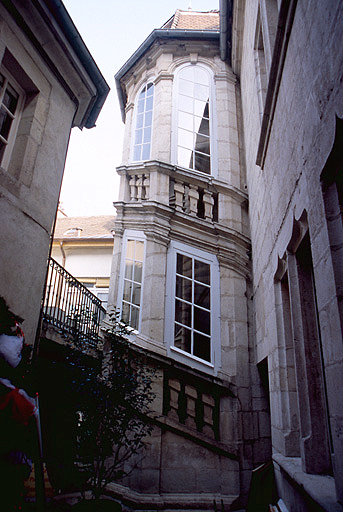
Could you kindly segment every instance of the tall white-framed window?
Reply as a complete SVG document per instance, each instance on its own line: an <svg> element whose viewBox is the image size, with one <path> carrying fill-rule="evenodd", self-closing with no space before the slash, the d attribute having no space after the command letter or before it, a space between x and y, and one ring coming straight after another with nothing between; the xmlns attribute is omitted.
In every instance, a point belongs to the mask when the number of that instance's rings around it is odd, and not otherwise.
<svg viewBox="0 0 343 512"><path fill-rule="evenodd" d="M122 320L134 329L138 331L140 329L143 281L144 271L145 243L145 236L143 232L127 230L124 234L122 249L122 255L118 293L118 300L117 307L120 312L120 316Z"/></svg>
<svg viewBox="0 0 343 512"><path fill-rule="evenodd" d="M154 84L149 81L141 90L138 95L135 111L135 125L133 149L132 160L135 161L142 161L150 159L152 136L153 115L154 95Z"/></svg>
<svg viewBox="0 0 343 512"><path fill-rule="evenodd" d="M178 166L209 174L215 174L216 168L215 125L213 72L208 67L198 64L187 64L179 68L175 74L173 140L173 160Z"/></svg>
<svg viewBox="0 0 343 512"><path fill-rule="evenodd" d="M16 81L4 67L1 67L0 72L0 166L6 169L9 163L10 157L16 134L25 98L25 93Z"/></svg>
<svg viewBox="0 0 343 512"><path fill-rule="evenodd" d="M168 253L167 272L166 321L165 335L170 356L191 364L201 369L218 368L220 360L220 291L219 268L217 256L172 240Z"/></svg>

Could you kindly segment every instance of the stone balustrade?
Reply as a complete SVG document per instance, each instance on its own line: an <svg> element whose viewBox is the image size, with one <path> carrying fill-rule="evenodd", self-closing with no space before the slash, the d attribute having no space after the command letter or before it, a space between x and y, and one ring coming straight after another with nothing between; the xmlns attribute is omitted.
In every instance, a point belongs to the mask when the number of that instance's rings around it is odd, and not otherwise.
<svg viewBox="0 0 343 512"><path fill-rule="evenodd" d="M183 172L175 171L171 173L164 174L169 183L169 206L173 207L176 211L185 213L189 215L210 221L218 221L218 194L211 189L206 179L202 177L196 180L193 175L191 180ZM129 202L138 202L155 199L159 197L159 191L152 191L152 183L151 176L152 172L145 168L143 172L136 170L131 170L126 173L129 187Z"/></svg>
<svg viewBox="0 0 343 512"><path fill-rule="evenodd" d="M214 389L205 389L204 384L199 381L185 382L185 378L165 371L164 376L163 414L170 419L178 422L193 430L200 432L213 439L220 440L219 425L220 394Z"/></svg>

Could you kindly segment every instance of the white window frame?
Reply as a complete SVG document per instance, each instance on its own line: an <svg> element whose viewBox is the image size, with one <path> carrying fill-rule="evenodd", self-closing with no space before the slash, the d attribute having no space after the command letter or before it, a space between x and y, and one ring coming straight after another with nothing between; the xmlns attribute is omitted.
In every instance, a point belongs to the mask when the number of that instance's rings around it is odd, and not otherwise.
<svg viewBox="0 0 343 512"><path fill-rule="evenodd" d="M2 105L2 101L5 90L8 82L18 95L18 101L15 112L14 114L10 113L11 117L13 117L12 126L11 124L8 137L6 142L0 135L1 140L5 141L6 145L2 159L0 161L0 167L5 170L8 168L11 156L17 133L23 109L25 101L25 93L23 89L13 77L9 71L3 66L0 67L0 73L4 76L5 80L4 86L0 91L0 108Z"/></svg>
<svg viewBox="0 0 343 512"><path fill-rule="evenodd" d="M151 78L145 82L140 88L136 96L134 107L134 117L133 121L131 137L131 141L130 158L131 162L140 162L147 161L151 159L152 145L153 140L154 122L155 97L155 90L156 90L154 78ZM142 160L144 159L134 160L135 139L137 127L138 105L139 98L141 93L145 87L147 87L151 83L153 86L153 94L152 117L151 134L150 147L149 158Z"/></svg>
<svg viewBox="0 0 343 512"><path fill-rule="evenodd" d="M119 284L118 288L117 305L117 311L120 313L119 317L121 318L122 310L122 305L124 289L125 265L126 261L127 249L127 242L130 240L142 241L144 244L143 256L142 271L141 292L140 299L139 312L138 329L133 330L134 334L139 332L141 327L142 312L142 308L144 288L144 274L146 254L146 237L143 231L125 230L122 241L121 261L120 265Z"/></svg>
<svg viewBox="0 0 343 512"><path fill-rule="evenodd" d="M211 170L210 174L194 169L187 167L186 169L200 175L217 177L218 173L217 135L217 124L216 101L215 90L214 73L210 67L202 63L198 62L194 64L189 62L182 65L177 68L174 75L172 113L172 145L171 158L172 164L182 168L182 166L178 164L178 124L179 96L178 92L179 86L179 77L182 70L188 67L196 66L204 70L209 76L210 89L209 106L209 117L210 139L210 166Z"/></svg>
<svg viewBox="0 0 343 512"><path fill-rule="evenodd" d="M220 366L221 357L220 324L220 276L219 264L216 256L201 250L176 241L171 241L168 251L167 260L166 291L165 333L165 338L167 346L167 352L170 357L197 369L210 373L216 374ZM209 362L182 350L174 346L175 301L176 281L176 265L178 253L204 262L210 265L211 278L210 285L211 315L211 362Z"/></svg>

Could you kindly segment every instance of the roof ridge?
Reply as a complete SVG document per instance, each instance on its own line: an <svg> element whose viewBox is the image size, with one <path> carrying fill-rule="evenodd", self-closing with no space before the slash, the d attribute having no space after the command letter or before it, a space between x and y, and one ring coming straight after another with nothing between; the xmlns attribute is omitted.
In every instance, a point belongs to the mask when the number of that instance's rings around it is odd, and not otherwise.
<svg viewBox="0 0 343 512"><path fill-rule="evenodd" d="M174 18L171 26L171 29L175 29L177 26L179 21L180 13L181 12L180 9L177 9L175 12Z"/></svg>

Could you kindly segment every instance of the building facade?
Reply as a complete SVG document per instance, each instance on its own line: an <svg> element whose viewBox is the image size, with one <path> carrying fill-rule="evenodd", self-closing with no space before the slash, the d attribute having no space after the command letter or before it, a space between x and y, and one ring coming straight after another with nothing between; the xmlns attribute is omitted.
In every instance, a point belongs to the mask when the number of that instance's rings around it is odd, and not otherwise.
<svg viewBox="0 0 343 512"><path fill-rule="evenodd" d="M343 188L342 173L342 90L343 57L341 41L343 31L342 2L256 0L251 2L235 1L233 5L232 40L226 40L221 49L228 60L232 56L232 68L240 83L249 205L249 215L252 249L254 362L268 368L273 460L278 492L289 510L341 510L343 497L342 436L343 404L341 397L343 377L342 310L342 192ZM229 17L223 18L230 8L230 2L222 1L223 28L230 23Z"/></svg>
<svg viewBox="0 0 343 512"><path fill-rule="evenodd" d="M0 131L0 238L0 273L1 293L13 312L25 319L23 326L27 343L33 344L37 326L46 275L47 261L70 133L72 127L93 128L109 89L60 0L30 2L13 0L0 3L0 60L1 64L0 77L1 126Z"/></svg>
<svg viewBox="0 0 343 512"><path fill-rule="evenodd" d="M208 509L222 502L227 509L240 506L242 496L248 494L252 466L261 464L270 457L268 406L255 366L251 364L250 307L250 243L247 195L239 85L231 67L219 55L219 11L205 13L178 11L162 28L154 31L116 75L116 79L125 127L122 165L117 170L121 178L119 199L116 203L115 236L109 302L133 328L132 342L146 351L157 370L155 413L155 430L144 458L123 485L111 486L120 494L149 507L185 509L192 508Z"/></svg>
<svg viewBox="0 0 343 512"><path fill-rule="evenodd" d="M208 509L221 503L225 510L274 506L289 511L342 510L342 427L343 421L342 266L342 93L342 2L268 0L221 0L219 12L202 13L179 11L160 29L154 31L115 76L125 128L120 194L117 211L110 293L110 301L133 328L132 342L145 349L158 369L155 430L147 454L124 485L112 485L115 492L135 502L145 503L147 508ZM275 488L263 476L267 467L272 468Z"/></svg>
<svg viewBox="0 0 343 512"><path fill-rule="evenodd" d="M103 307L107 307L111 266L113 250L113 236L112 232L114 223L114 217L109 215L104 215L100 216L84 216L78 217L58 216L55 228L51 254L52 258L64 268L90 291L101 300Z"/></svg>

